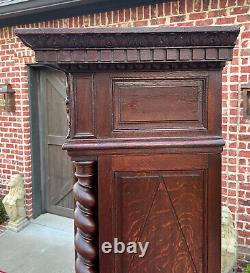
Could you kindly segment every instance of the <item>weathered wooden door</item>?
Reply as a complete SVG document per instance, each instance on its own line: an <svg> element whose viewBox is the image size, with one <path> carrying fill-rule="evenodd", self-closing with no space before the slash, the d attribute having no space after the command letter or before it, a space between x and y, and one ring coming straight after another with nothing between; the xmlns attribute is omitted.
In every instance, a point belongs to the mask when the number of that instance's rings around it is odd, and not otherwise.
<svg viewBox="0 0 250 273"><path fill-rule="evenodd" d="M45 70L41 72L41 94L42 110L41 112L42 128L41 132L44 150L42 155L43 157L44 170L43 177L43 207L45 211L59 215L70 217L73 217L73 212L74 204L72 192L73 168L70 160L65 151L63 151L61 146L65 142L65 138L67 134L67 119L65 103L66 93L66 76L61 72L53 70Z"/></svg>

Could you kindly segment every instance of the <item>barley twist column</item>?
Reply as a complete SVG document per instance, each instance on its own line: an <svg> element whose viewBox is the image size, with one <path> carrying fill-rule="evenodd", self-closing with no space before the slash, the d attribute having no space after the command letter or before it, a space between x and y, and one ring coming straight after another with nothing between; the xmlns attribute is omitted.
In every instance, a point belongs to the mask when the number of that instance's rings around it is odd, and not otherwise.
<svg viewBox="0 0 250 273"><path fill-rule="evenodd" d="M96 264L98 249L96 234L97 234L96 211L96 203L97 203L95 191L96 192L94 181L94 161L86 161L84 162L74 162L76 169L75 175L77 179L77 181L74 186L73 191L76 204L74 215L74 219L76 228L75 239L75 246L76 254L75 269L76 273L97 273L97 266Z"/></svg>

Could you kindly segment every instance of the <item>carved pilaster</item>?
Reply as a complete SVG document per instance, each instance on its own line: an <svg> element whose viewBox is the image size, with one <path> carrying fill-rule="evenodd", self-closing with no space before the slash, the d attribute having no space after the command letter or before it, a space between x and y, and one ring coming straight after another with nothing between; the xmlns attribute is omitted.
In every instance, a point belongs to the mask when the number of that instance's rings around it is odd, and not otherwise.
<svg viewBox="0 0 250 273"><path fill-rule="evenodd" d="M74 196L76 202L76 206L74 214L75 226L76 226L75 241L76 258L75 269L75 273L97 273L97 268L96 264L98 250L98 246L96 238L97 229L96 216L96 205L97 201L95 192L96 192L94 181L94 161L86 161L84 162L74 162L76 169L75 176L77 177L77 181L74 186L73 190Z"/></svg>
<svg viewBox="0 0 250 273"><path fill-rule="evenodd" d="M65 100L66 110L68 125L68 129L66 138L69 139L70 137L71 120L70 111L69 99L70 97L70 86L69 82L70 82L69 74L65 75L67 76L66 87L66 98Z"/></svg>

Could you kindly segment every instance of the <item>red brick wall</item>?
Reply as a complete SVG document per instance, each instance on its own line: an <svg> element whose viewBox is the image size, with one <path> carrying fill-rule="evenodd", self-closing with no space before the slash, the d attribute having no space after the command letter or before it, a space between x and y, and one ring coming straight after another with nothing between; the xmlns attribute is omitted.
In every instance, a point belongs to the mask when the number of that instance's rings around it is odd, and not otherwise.
<svg viewBox="0 0 250 273"><path fill-rule="evenodd" d="M233 61L226 66L223 73L223 133L226 143L223 154L223 171L222 178L223 194L222 201L228 204L234 214L236 227L238 231L238 242L242 261L249 258L244 253L249 253L250 239L250 153L250 120L243 117L241 84L248 83L250 70L250 19L249 12L250 0L181 0L127 9L123 9L89 15L32 24L24 27L76 27L105 26L150 26L154 25L179 26L197 26L237 24L241 26L241 31L235 48ZM26 189L26 203L29 217L32 215L32 197L31 190L32 186L31 171L30 142L29 115L29 108L26 63L34 63L32 51L23 46L13 34L14 27L0 29L0 86L8 79L16 91L16 110L15 114L0 113L0 195L6 193L5 185L11 174L18 172L24 176Z"/></svg>
<svg viewBox="0 0 250 273"><path fill-rule="evenodd" d="M16 92L15 97L16 105L16 109L15 113L0 112L0 196L6 192L6 183L11 174L18 173L22 174L25 180L26 192L26 202L28 214L30 217L32 214L32 185L31 172L30 137L29 112L29 102L27 82L27 69L24 62L31 58L24 58L26 51L23 46L14 35L12 28L6 28L4 29L0 29L0 88L7 81L9 81Z"/></svg>

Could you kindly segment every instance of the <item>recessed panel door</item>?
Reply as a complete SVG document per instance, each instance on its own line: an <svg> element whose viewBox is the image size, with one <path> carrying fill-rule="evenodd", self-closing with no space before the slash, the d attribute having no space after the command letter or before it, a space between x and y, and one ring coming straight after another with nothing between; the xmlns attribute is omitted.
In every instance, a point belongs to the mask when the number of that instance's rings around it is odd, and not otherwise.
<svg viewBox="0 0 250 273"><path fill-rule="evenodd" d="M220 250L220 230L216 226L220 214L215 209L213 214L208 214L208 211L213 211L213 207L220 204L220 177L211 172L210 166L220 169L219 156L212 156L197 154L169 154L165 155L151 155L103 156L99 165L99 191L102 195L99 199L100 204L107 203L99 208L100 238L100 244L107 242L113 244L116 237L120 243L140 243L144 246L149 243L147 250L143 258L137 245L137 253L115 253L113 248L112 252L107 254L100 250L100 257L101 273L152 273L208 273L219 272L220 262L213 257L215 252Z"/></svg>

